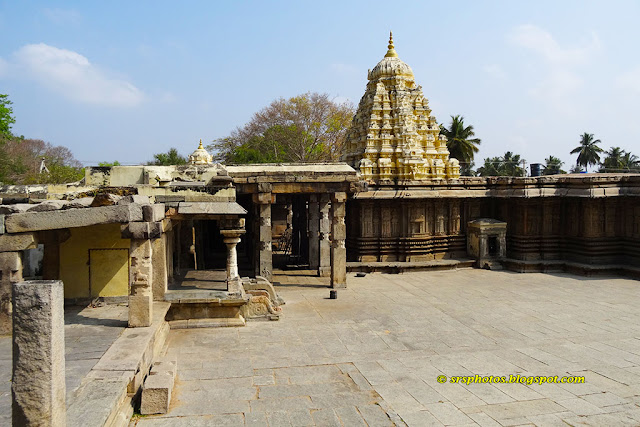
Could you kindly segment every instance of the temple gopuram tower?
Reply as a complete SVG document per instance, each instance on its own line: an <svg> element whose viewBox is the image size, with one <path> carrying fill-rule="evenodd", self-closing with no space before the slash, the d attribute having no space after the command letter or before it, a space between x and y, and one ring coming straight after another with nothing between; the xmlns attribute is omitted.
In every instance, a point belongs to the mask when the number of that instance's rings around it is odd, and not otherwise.
<svg viewBox="0 0 640 427"><path fill-rule="evenodd" d="M373 69L368 71L368 83L365 91L346 137L345 150L342 160L346 162L360 172L362 179L378 184L404 183L412 181L460 178L460 169L458 160L450 159L445 137L439 135L440 129L428 106L428 101L423 95L421 86L416 85L412 69L400 59L395 51L391 34L386 55Z"/></svg>

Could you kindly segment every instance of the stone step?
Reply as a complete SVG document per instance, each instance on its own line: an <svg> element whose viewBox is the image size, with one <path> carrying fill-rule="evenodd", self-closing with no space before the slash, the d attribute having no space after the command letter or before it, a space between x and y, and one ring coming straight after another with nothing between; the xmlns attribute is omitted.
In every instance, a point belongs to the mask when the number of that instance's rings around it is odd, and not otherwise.
<svg viewBox="0 0 640 427"><path fill-rule="evenodd" d="M149 376L145 380L142 390L140 413L143 415L164 414L168 412L177 371L177 363L173 360L161 360L152 365Z"/></svg>
<svg viewBox="0 0 640 427"><path fill-rule="evenodd" d="M376 262L347 262L346 267L348 272L358 272L371 273L375 272L392 273L401 273L413 271L425 271L448 270L463 268L470 268L474 266L475 260L464 258L458 259L448 259L424 261L410 261L406 262L402 261Z"/></svg>
<svg viewBox="0 0 640 427"><path fill-rule="evenodd" d="M230 318L199 318L195 319L173 320L168 322L171 329L180 329L203 328L233 327L245 326L246 324L245 318L240 315L238 317Z"/></svg>

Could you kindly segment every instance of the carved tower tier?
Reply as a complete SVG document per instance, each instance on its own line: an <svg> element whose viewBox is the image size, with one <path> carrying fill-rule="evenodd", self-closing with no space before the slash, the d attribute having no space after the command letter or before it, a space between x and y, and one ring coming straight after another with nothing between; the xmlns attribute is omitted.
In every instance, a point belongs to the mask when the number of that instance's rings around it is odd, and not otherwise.
<svg viewBox="0 0 640 427"><path fill-rule="evenodd" d="M440 129L428 106L428 101L423 95L421 86L415 84L413 71L408 65L398 58L391 34L386 56L368 73L368 84L346 137L344 160L361 173L362 178L377 183L388 183L429 179L454 179L460 176L459 160L450 159L445 138L439 135Z"/></svg>

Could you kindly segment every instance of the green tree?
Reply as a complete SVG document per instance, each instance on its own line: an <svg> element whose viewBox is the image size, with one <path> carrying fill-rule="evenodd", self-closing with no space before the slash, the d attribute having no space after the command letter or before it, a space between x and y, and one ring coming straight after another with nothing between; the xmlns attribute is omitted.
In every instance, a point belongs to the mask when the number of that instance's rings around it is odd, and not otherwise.
<svg viewBox="0 0 640 427"><path fill-rule="evenodd" d="M543 175L548 175L565 174L566 172L561 169L564 163L558 158L553 156L549 156L545 161L545 166L542 172Z"/></svg>
<svg viewBox="0 0 640 427"><path fill-rule="evenodd" d="M274 101L268 106L257 112L248 123L235 129L229 136L215 140L211 145L207 146L217 160L228 163L263 162L307 162L333 160L339 160L346 133L354 113L353 106L349 103L338 103L333 101L328 94L306 93L287 99L281 98Z"/></svg>
<svg viewBox="0 0 640 427"><path fill-rule="evenodd" d="M640 158L630 152L625 151L622 157L621 161L621 165L622 169L626 172L633 172L637 173L640 172Z"/></svg>
<svg viewBox="0 0 640 427"><path fill-rule="evenodd" d="M525 169L519 165L522 163L521 156L512 152L508 151L501 157L485 158L484 165L476 170L479 176L525 176Z"/></svg>
<svg viewBox="0 0 640 427"><path fill-rule="evenodd" d="M573 174L576 173L582 173L586 171L582 168L582 166L576 164L572 166L569 173Z"/></svg>
<svg viewBox="0 0 640 427"><path fill-rule="evenodd" d="M187 158L179 154L176 148L171 148L165 153L158 153L153 155L154 160L147 163L149 165L163 166L178 165L183 165L187 163Z"/></svg>
<svg viewBox="0 0 640 427"><path fill-rule="evenodd" d="M503 157L504 166L504 176L525 176L525 169L519 165L523 163L520 155L507 151Z"/></svg>
<svg viewBox="0 0 640 427"><path fill-rule="evenodd" d="M465 126L463 116L457 115L451 117L451 123L448 128L440 124L440 134L447 138L447 147L450 153L450 157L458 159L461 166L461 174L467 176L472 175L472 165L475 153L479 151L478 145L482 144L480 138L473 138L475 135L472 125Z"/></svg>
<svg viewBox="0 0 640 427"><path fill-rule="evenodd" d="M99 162L98 165L100 167L108 167L119 166L121 165L119 161L116 160L112 162Z"/></svg>
<svg viewBox="0 0 640 427"><path fill-rule="evenodd" d="M599 172L618 172L622 167L622 159L624 155L625 151L620 147L612 147L607 151L605 152L606 156L603 161L600 168Z"/></svg>
<svg viewBox="0 0 640 427"><path fill-rule="evenodd" d="M15 119L13 115L12 103L6 94L0 94L0 144L4 140L13 138L14 136L11 131L11 126L15 123Z"/></svg>
<svg viewBox="0 0 640 427"><path fill-rule="evenodd" d="M598 139L594 139L594 135L585 132L581 136L580 145L571 151L571 154L578 154L576 164L582 166L587 170L589 165L595 165L600 162L600 158L599 154L604 151L597 145L602 142Z"/></svg>
<svg viewBox="0 0 640 427"><path fill-rule="evenodd" d="M47 184L75 182L82 178L83 174L82 164L76 160L70 150L63 146L55 146L42 140L13 138L7 141L0 151L6 155L6 162L0 161L0 181L9 184L34 184L38 183ZM40 166L43 160L49 172L40 172Z"/></svg>

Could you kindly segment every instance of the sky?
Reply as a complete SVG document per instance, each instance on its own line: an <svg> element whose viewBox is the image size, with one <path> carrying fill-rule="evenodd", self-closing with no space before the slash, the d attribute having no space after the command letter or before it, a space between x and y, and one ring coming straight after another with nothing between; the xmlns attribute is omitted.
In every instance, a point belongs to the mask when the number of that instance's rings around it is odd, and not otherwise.
<svg viewBox="0 0 640 427"><path fill-rule="evenodd" d="M174 146L186 156L202 141L206 144L225 136L275 99L310 92L328 93L337 100L358 103L366 88L367 74L386 54L389 30L393 30L396 52L411 67L438 122L448 124L451 115L462 115L482 141L475 165L480 166L484 158L515 152L531 163L543 162L551 154L564 160L566 170L577 160L571 152L584 132L593 133L605 150L616 145L640 155L640 46L640 1L402 1L140 1L0 1L0 94L8 94L14 105L14 133L68 147L86 165L117 160L124 164L140 164Z"/></svg>

